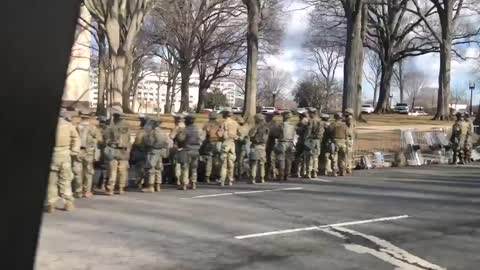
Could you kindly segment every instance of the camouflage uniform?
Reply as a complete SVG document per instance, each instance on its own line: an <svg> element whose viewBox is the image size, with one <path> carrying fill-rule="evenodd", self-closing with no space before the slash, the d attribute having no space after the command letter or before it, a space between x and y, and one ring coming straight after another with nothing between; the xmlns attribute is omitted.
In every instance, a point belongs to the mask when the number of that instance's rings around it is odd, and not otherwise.
<svg viewBox="0 0 480 270"><path fill-rule="evenodd" d="M145 176L146 152L145 146L144 139L146 132L146 119L140 117L140 128L135 135L135 139L133 143L131 152L132 156L132 160L134 161L135 167L135 176L136 184L138 188L142 188L145 182Z"/></svg>
<svg viewBox="0 0 480 270"><path fill-rule="evenodd" d="M283 112L283 122L280 128L280 135L277 141L275 148L275 153L277 161L278 167L278 180L282 181L287 181L289 174L290 176L291 170L292 162L294 154L294 146L293 142L295 134L295 126L289 121L291 116L291 112Z"/></svg>
<svg viewBox="0 0 480 270"><path fill-rule="evenodd" d="M169 148L168 141L168 137L164 131L160 127L158 122L155 122L151 129L146 133L143 140L145 145L146 151L146 155L145 174L148 175L148 180L145 188L141 191L150 193L154 192L158 192L161 190L163 167L163 159L168 157L168 152Z"/></svg>
<svg viewBox="0 0 480 270"><path fill-rule="evenodd" d="M170 150L170 163L174 173L175 171L175 181L177 186L180 186L180 175L177 174L177 172L182 171L177 168L178 167L176 154L178 149L178 146L175 142L173 146ZM185 130L185 125L184 120L182 115L178 115L174 117L175 128L174 126L174 128L170 134L170 138L175 141L175 138Z"/></svg>
<svg viewBox="0 0 480 270"><path fill-rule="evenodd" d="M313 178L317 177L319 160L319 157L321 153L321 143L323 138L324 132L324 125L320 119L316 115L316 111L312 110L309 111L310 117L306 131L305 139L306 163L306 177L309 178L313 177Z"/></svg>
<svg viewBox="0 0 480 270"><path fill-rule="evenodd" d="M71 157L76 157L79 153L79 148L80 146L78 134L74 126L63 118L59 118L56 133L56 139L51 162L48 188L46 204L46 212L53 212L55 203L61 198L65 201L65 210L73 210L73 204L74 198L73 198L71 185L73 178Z"/></svg>
<svg viewBox="0 0 480 270"><path fill-rule="evenodd" d="M220 124L217 120L217 113L213 112L209 115L209 121L204 125L203 130L206 135L206 139L202 146L202 157L205 162L205 181L208 183L213 180L212 177L212 172L215 172L218 166L219 162L219 157L221 150L221 143L219 135Z"/></svg>
<svg viewBox="0 0 480 270"><path fill-rule="evenodd" d="M98 132L100 136L98 139L98 146L100 155L99 159L100 167L100 174L98 180L96 184L96 188L102 191L105 191L105 186L108 180L108 167L109 161L105 154L106 146L106 140L105 140L107 125L107 120L104 118L99 118L100 125L98 129Z"/></svg>
<svg viewBox="0 0 480 270"><path fill-rule="evenodd" d="M347 152L347 148L348 128L344 122L342 122L342 116L339 112L335 116L335 121L330 127L330 132L332 132L332 136L334 140L336 149L333 159L334 159L334 171L333 173L336 177L338 169L343 177L346 173Z"/></svg>
<svg viewBox="0 0 480 270"><path fill-rule="evenodd" d="M469 163L472 161L471 154L472 156L473 143L472 136L474 131L473 122L472 122L468 113L465 113L465 122L467 123L468 127L468 131L467 136L465 140L464 153L465 156L464 161L465 163Z"/></svg>
<svg viewBox="0 0 480 270"><path fill-rule="evenodd" d="M232 114L231 109L227 109L224 113L225 120L222 124L219 133L219 137L222 138L222 145L220 158L221 162L221 168L220 185L223 186L226 180L229 185L232 185L234 181L234 167L236 158L235 145L235 140L237 140L239 135L239 125L236 121L231 118Z"/></svg>
<svg viewBox="0 0 480 270"><path fill-rule="evenodd" d="M176 160L179 166L176 167L176 174L180 176L181 185L180 189L186 190L188 185L191 180L192 183L191 188L196 190L197 174L198 167L199 153L200 147L205 137L202 130L198 127L194 125L194 116L187 116L186 121L186 129L175 137L179 147Z"/></svg>
<svg viewBox="0 0 480 270"><path fill-rule="evenodd" d="M461 113L457 113L457 120L454 124L452 128L452 135L450 140L452 144L452 149L454 153L453 156L453 163L456 164L459 162L462 164L464 163L464 150L466 141L470 134L468 123L465 122Z"/></svg>
<svg viewBox="0 0 480 270"><path fill-rule="evenodd" d="M299 178L305 175L306 175L305 170L306 170L305 157L305 137L306 131L308 124L308 119L306 118L306 114L300 114L300 119L296 127L296 133L298 137L297 142L295 148L295 155L297 175Z"/></svg>
<svg viewBox="0 0 480 270"><path fill-rule="evenodd" d="M345 122L348 128L347 141L346 140L347 152L347 165L346 172L347 174L351 174L354 167L354 147L355 127L355 123L353 118L354 110L349 108L345 110Z"/></svg>
<svg viewBox="0 0 480 270"><path fill-rule="evenodd" d="M93 123L91 123L88 117L83 117L82 120L76 128L80 138L80 151L75 164L77 173L74 179L74 193L76 198L84 197L88 198L93 196L92 191L93 176L95 172L94 168L95 154L97 147L98 140L101 136Z"/></svg>
<svg viewBox="0 0 480 270"><path fill-rule="evenodd" d="M267 178L270 180L274 180L276 179L277 171L275 166L276 162L276 158L274 150L273 152L275 146L276 140L279 136L279 126L275 123L273 114L268 114L266 117L267 126L268 126L270 132L269 133L268 139L266 145L266 150L267 162L266 166L267 174Z"/></svg>
<svg viewBox="0 0 480 270"><path fill-rule="evenodd" d="M260 179L259 182L264 183L265 181L265 174L266 152L266 143L270 132L268 126L265 122L265 117L261 114L257 114L255 117L255 126L249 131L249 135L251 143L249 156L250 170L250 183L253 184L256 182L257 172L258 169Z"/></svg>
<svg viewBox="0 0 480 270"><path fill-rule="evenodd" d="M248 138L249 128L247 124L245 124L244 118L240 118L239 117L238 122L240 125L239 132L239 136L237 140L236 141L236 151L237 155L236 159L235 172L236 177L239 179L241 178L245 171L244 164L245 160L248 156L248 150L250 146L250 143Z"/></svg>
<svg viewBox="0 0 480 270"><path fill-rule="evenodd" d="M128 179L128 174L130 151L131 146L130 144L129 129L126 123L121 120L119 114L114 114L114 123L106 129L106 142L108 150L106 149L109 162L109 178L106 188L108 196L113 194L116 184L118 187L118 194L124 194Z"/></svg>
<svg viewBox="0 0 480 270"><path fill-rule="evenodd" d="M320 160L320 169L323 173L323 175L329 175L333 173L333 169L335 149L335 145L332 132L330 128L329 117L328 115L322 115L322 119L324 122L325 128L325 132L322 140L322 144Z"/></svg>

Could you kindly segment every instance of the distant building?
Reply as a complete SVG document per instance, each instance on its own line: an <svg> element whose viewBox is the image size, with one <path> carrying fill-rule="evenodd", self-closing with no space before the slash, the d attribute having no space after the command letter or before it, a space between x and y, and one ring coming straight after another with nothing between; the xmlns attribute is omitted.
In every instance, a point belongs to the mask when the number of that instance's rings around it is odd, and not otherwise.
<svg viewBox="0 0 480 270"><path fill-rule="evenodd" d="M145 77L139 84L134 98L133 107L133 112L151 114L159 112L163 114L166 101L167 88L166 84L167 78L167 73L161 73L160 76L153 74ZM238 87L231 81L227 79L222 79L212 83L211 89L216 88L220 89L226 96L230 106L235 106L235 101L243 97L240 93ZM191 109L195 109L198 103L198 92L199 81L198 74L193 74L190 80L189 99L189 106ZM90 108L96 108L98 101L98 83L96 78L91 78L92 83L89 95ZM181 84L181 80L177 82L176 94L173 100L172 112L177 112L180 108L181 98L179 88ZM130 99L132 102L133 98Z"/></svg>

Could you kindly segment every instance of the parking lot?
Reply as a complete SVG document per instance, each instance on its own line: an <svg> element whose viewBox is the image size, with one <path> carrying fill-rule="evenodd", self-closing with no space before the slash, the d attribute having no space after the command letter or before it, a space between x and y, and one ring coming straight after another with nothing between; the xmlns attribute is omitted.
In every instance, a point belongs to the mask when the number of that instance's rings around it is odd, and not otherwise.
<svg viewBox="0 0 480 270"><path fill-rule="evenodd" d="M98 196L89 200L77 200L77 210L68 213L60 211L44 216L36 263L36 269L268 269L477 269L480 262L477 252L480 242L479 234L480 222L480 165L452 166L443 165L430 167L356 171L352 177L326 178L311 180L293 179L289 182L248 185L242 182L230 187L221 188L213 185L200 185L199 190L183 192L167 186L161 193L148 194L132 191L124 196Z"/></svg>

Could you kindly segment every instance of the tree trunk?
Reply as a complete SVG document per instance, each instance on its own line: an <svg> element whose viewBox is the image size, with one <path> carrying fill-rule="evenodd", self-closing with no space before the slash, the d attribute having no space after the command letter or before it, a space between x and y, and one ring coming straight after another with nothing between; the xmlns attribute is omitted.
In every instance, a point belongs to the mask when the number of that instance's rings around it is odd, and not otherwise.
<svg viewBox="0 0 480 270"><path fill-rule="evenodd" d="M256 112L257 100L257 91L258 69L258 37L260 18L260 0L243 0L247 6L248 12L248 22L247 45L247 68L245 84L245 91L246 93L244 111L244 118L249 124L253 124Z"/></svg>
<svg viewBox="0 0 480 270"><path fill-rule="evenodd" d="M97 103L96 114L99 116L106 116L105 101L105 96L107 81L108 80L107 75L106 49L106 38L102 30L98 30L98 37L99 41L98 48L99 52L98 53L98 86Z"/></svg>
<svg viewBox="0 0 480 270"><path fill-rule="evenodd" d="M439 86L437 100L437 112L433 120L449 120L450 118L449 106L450 100L450 81L451 59L452 35L452 31L453 1L445 1L444 3L445 7L443 16L440 16L441 23L442 27L442 41L440 45L440 61L439 82Z"/></svg>
<svg viewBox="0 0 480 270"><path fill-rule="evenodd" d="M171 113L171 99L172 83L170 80L168 83L167 81L166 97L166 101L164 107L164 113Z"/></svg>
<svg viewBox="0 0 480 270"><path fill-rule="evenodd" d="M411 110L413 111L413 110L415 106L415 99L417 98L413 97L412 100Z"/></svg>
<svg viewBox="0 0 480 270"><path fill-rule="evenodd" d="M133 113L133 112L130 105L131 104L130 99L131 95L134 90L132 86L133 82L132 78L133 76L132 71L133 59L133 55L127 54L125 54L125 67L123 75L124 75L123 81L122 102L122 108L125 113Z"/></svg>
<svg viewBox="0 0 480 270"><path fill-rule="evenodd" d="M199 93L198 102L196 110L197 113L201 113L205 108L205 105L207 93L208 87L207 87L204 85L200 85L199 88Z"/></svg>
<svg viewBox="0 0 480 270"><path fill-rule="evenodd" d="M374 92L373 101L373 105L375 108L377 103L378 89L378 84L379 83L375 82Z"/></svg>
<svg viewBox="0 0 480 270"><path fill-rule="evenodd" d="M362 21L363 0L353 0L348 3L345 11L347 22L347 35L346 50L344 68L343 110L350 108L357 109L357 100L359 81L358 83L359 75L357 74L362 68L359 62L363 53L362 26Z"/></svg>
<svg viewBox="0 0 480 270"><path fill-rule="evenodd" d="M111 108L118 110L123 110L122 102L123 102L122 98L123 88L124 75L125 65L126 60L124 55L119 55L115 54L111 49L110 52L110 65L111 87L110 91L111 99Z"/></svg>
<svg viewBox="0 0 480 270"><path fill-rule="evenodd" d="M188 112L189 110L189 82L192 71L192 69L188 66L187 61L186 63L182 63L180 67L181 79L182 79L181 84L181 102L179 112Z"/></svg>
<svg viewBox="0 0 480 270"><path fill-rule="evenodd" d="M391 90L391 81L393 73L393 65L389 60L385 59L384 63L382 63L382 73L380 83L379 99L375 110L376 113L382 114L387 112L390 111L389 102Z"/></svg>
<svg viewBox="0 0 480 270"><path fill-rule="evenodd" d="M357 54L356 77L357 89L356 87L355 108L354 106L355 119L363 121L362 116L362 103L363 97L362 92L363 79L364 49L363 45L366 38L367 30L368 17L367 16L367 5L361 5L361 25L360 38L360 42L356 44L358 46L357 50Z"/></svg>

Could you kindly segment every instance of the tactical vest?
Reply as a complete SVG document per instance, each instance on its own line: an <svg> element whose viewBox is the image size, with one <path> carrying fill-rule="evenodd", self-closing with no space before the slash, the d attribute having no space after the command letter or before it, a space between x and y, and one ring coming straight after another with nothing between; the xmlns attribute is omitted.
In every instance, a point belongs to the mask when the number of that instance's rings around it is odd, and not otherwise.
<svg viewBox="0 0 480 270"><path fill-rule="evenodd" d="M220 140L219 136L218 135L218 131L220 127L219 123L215 121L211 122L208 122L206 128L207 136L210 142L215 142Z"/></svg>
<svg viewBox="0 0 480 270"><path fill-rule="evenodd" d="M332 126L332 130L334 139L339 139L344 140L347 138L348 128L343 122L335 122Z"/></svg>
<svg viewBox="0 0 480 270"><path fill-rule="evenodd" d="M186 137L186 144L189 145L196 145L200 146L202 142L202 136L200 128L194 125L190 125L185 129Z"/></svg>
<svg viewBox="0 0 480 270"><path fill-rule="evenodd" d="M293 140L295 136L295 131L294 127L291 123L287 122L283 122L282 127L282 132L281 137L280 139L284 141L293 141Z"/></svg>
<svg viewBox="0 0 480 270"><path fill-rule="evenodd" d="M59 119L59 120L56 133L56 140L55 147L69 147L71 144L71 139L72 141L71 135L72 129L73 131L73 126L68 122L62 119Z"/></svg>
<svg viewBox="0 0 480 270"><path fill-rule="evenodd" d="M146 145L154 149L163 149L168 148L168 143L167 139L164 135L161 130L157 129L153 130L149 133L149 134L145 136L144 140Z"/></svg>
<svg viewBox="0 0 480 270"><path fill-rule="evenodd" d="M227 118L224 123L223 126L224 130L223 131L223 138L226 140L236 140L238 136L238 127L239 127L238 123L230 118Z"/></svg>
<svg viewBox="0 0 480 270"><path fill-rule="evenodd" d="M309 134L311 139L322 139L324 131L323 126L320 120L316 119L311 119L309 122L310 134Z"/></svg>
<svg viewBox="0 0 480 270"><path fill-rule="evenodd" d="M95 131L92 126L91 127L89 123L85 124L80 123L78 127L78 131L80 138L81 147L89 149L94 148L95 148L97 143Z"/></svg>
<svg viewBox="0 0 480 270"><path fill-rule="evenodd" d="M256 131L252 139L252 142L256 144L265 144L267 143L269 134L269 130L267 126L265 125L260 125L256 127Z"/></svg>

